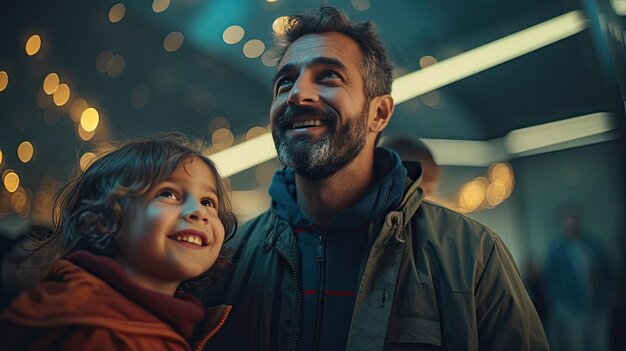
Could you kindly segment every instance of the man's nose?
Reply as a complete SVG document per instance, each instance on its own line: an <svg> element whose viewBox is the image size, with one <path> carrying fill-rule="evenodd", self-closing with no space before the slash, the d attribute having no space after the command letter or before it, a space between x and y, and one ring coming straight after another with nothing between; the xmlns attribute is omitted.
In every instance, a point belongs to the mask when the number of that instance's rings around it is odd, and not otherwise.
<svg viewBox="0 0 626 351"><path fill-rule="evenodd" d="M302 74L297 78L292 87L290 91L288 102L289 104L300 105L311 104L315 103L319 101L319 93L317 84L306 74Z"/></svg>

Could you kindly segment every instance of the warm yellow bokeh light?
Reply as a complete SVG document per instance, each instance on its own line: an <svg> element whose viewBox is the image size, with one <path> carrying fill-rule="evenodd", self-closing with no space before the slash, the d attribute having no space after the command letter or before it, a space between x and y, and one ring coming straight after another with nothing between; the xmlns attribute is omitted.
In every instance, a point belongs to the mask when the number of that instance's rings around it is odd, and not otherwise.
<svg viewBox="0 0 626 351"><path fill-rule="evenodd" d="M279 0L265 0L269 3L273 3Z"/></svg>
<svg viewBox="0 0 626 351"><path fill-rule="evenodd" d="M243 47L243 52L246 57L251 58L255 58L261 56L265 49L265 44L260 40L256 39L252 39L245 43Z"/></svg>
<svg viewBox="0 0 626 351"><path fill-rule="evenodd" d="M3 158L3 154L1 150L0 151L0 167L2 164Z"/></svg>
<svg viewBox="0 0 626 351"><path fill-rule="evenodd" d="M94 130L90 132L85 131L79 123L77 126L77 131L79 136L82 141L86 141L85 142L90 140L95 136L96 130Z"/></svg>
<svg viewBox="0 0 626 351"><path fill-rule="evenodd" d="M47 95L51 95L55 93L57 90L59 86L60 80L59 76L55 73L49 73L45 78L43 82L43 90Z"/></svg>
<svg viewBox="0 0 626 351"><path fill-rule="evenodd" d="M225 29L223 33L223 39L225 43L230 44L235 44L242 40L245 34L245 33L244 29L240 26L236 25L232 25Z"/></svg>
<svg viewBox="0 0 626 351"><path fill-rule="evenodd" d="M36 54L40 50L42 41L41 42L41 38L39 35L35 34L36 35L33 35L28 39L26 43L25 48L27 55L32 56Z"/></svg>
<svg viewBox="0 0 626 351"><path fill-rule="evenodd" d="M152 8L155 13L159 13L164 11L168 8L170 4L170 0L154 0L152 6Z"/></svg>
<svg viewBox="0 0 626 351"><path fill-rule="evenodd" d="M87 152L81 156L79 163L81 170L84 171L89 167L96 158L96 154L95 154L91 152Z"/></svg>
<svg viewBox="0 0 626 351"><path fill-rule="evenodd" d="M124 18L125 14L125 6L122 2L117 4L113 5L110 10L108 15L109 19L112 23L116 23L120 21Z"/></svg>
<svg viewBox="0 0 626 351"><path fill-rule="evenodd" d="M85 109L81 115L80 121L80 125L86 132L90 132L94 131L97 127L99 122L99 114L97 110L92 107L88 107L90 108Z"/></svg>
<svg viewBox="0 0 626 351"><path fill-rule="evenodd" d="M72 120L76 123L80 123L80 118L84 110L88 108L89 106L86 100L81 98L74 100L70 106L70 116Z"/></svg>
<svg viewBox="0 0 626 351"><path fill-rule="evenodd" d="M25 163L29 162L32 158L34 153L34 148L32 144L28 141L23 141L18 147L17 154L18 152L18 158L19 158L21 162Z"/></svg>
<svg viewBox="0 0 626 351"><path fill-rule="evenodd" d="M177 31L168 34L165 38L163 44L165 50L169 52L173 52L179 49L182 45L184 40L184 36L181 32Z"/></svg>
<svg viewBox="0 0 626 351"><path fill-rule="evenodd" d="M11 170L6 170L3 177L3 182L6 189L8 192L13 193L19 187L19 183L20 181L19 177L15 172Z"/></svg>
<svg viewBox="0 0 626 351"><path fill-rule="evenodd" d="M211 140L213 145L221 145L230 146L233 144L234 140L234 136L232 132L228 129L226 128L220 128L213 132Z"/></svg>
<svg viewBox="0 0 626 351"><path fill-rule="evenodd" d="M474 211L482 204L485 199L488 181L485 178L479 177L468 183L467 183L462 187L459 198L459 207L467 211Z"/></svg>
<svg viewBox="0 0 626 351"><path fill-rule="evenodd" d="M488 204L495 207L501 203L506 199L507 195L506 191L506 187L503 183L499 181L495 181L488 186L486 193L486 199Z"/></svg>
<svg viewBox="0 0 626 351"><path fill-rule="evenodd" d="M27 194L25 190L21 187L15 191L11 196L11 206L12 210L16 213L21 213L26 207L28 200Z"/></svg>
<svg viewBox="0 0 626 351"><path fill-rule="evenodd" d="M58 106L63 106L69 100L71 92L69 86L66 84L60 84L54 93L53 98L54 103Z"/></svg>
<svg viewBox="0 0 626 351"><path fill-rule="evenodd" d="M9 81L9 77L7 72L5 71L0 71L0 92L4 90L5 90L8 85Z"/></svg>
<svg viewBox="0 0 626 351"><path fill-rule="evenodd" d="M278 62L278 58L276 54L273 50L266 50L263 54L261 58L262 63L266 66L269 67L275 67Z"/></svg>
<svg viewBox="0 0 626 351"><path fill-rule="evenodd" d="M288 22L289 16L283 16L276 18L273 22L272 27L273 31L278 34L283 34L288 24Z"/></svg>
<svg viewBox="0 0 626 351"><path fill-rule="evenodd" d="M490 179L493 181L501 181L502 183L506 183L511 176L511 172L510 167L508 164L504 163L499 163L491 166L489 172Z"/></svg>
<svg viewBox="0 0 626 351"><path fill-rule="evenodd" d="M436 64L438 62L436 58L432 56L424 56L419 59L419 63L421 68L425 68L432 65Z"/></svg>
<svg viewBox="0 0 626 351"><path fill-rule="evenodd" d="M246 140L249 140L258 136L265 134L267 131L264 127L256 126L249 129L246 134Z"/></svg>

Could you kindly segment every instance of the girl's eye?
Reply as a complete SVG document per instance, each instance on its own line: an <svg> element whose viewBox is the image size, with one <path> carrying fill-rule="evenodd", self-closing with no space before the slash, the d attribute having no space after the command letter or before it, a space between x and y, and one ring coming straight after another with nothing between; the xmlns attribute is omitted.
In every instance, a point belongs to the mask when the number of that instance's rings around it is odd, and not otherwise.
<svg viewBox="0 0 626 351"><path fill-rule="evenodd" d="M209 199L205 199L201 201L201 204L204 206L216 208L215 202L213 200Z"/></svg>
<svg viewBox="0 0 626 351"><path fill-rule="evenodd" d="M172 191L167 190L163 190L159 192L157 196L159 197L163 197L175 199L179 199L178 198Z"/></svg>

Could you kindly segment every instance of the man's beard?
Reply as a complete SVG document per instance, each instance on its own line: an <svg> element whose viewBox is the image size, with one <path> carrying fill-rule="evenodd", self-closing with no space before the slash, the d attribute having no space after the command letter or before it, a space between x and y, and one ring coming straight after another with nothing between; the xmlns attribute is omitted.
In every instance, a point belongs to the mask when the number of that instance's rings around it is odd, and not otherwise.
<svg viewBox="0 0 626 351"><path fill-rule="evenodd" d="M344 123L339 126L339 118L335 111L329 108L321 109L305 106L290 106L283 115L278 118L272 129L272 133L280 162L285 166L294 169L296 173L307 179L314 180L324 179L334 174L352 161L361 151L365 145L367 128L367 113L368 109L367 105L355 116L346 116ZM324 124L328 132L316 142L311 141L309 135L297 135L290 139L287 136L287 131L291 129L294 119L303 115L324 119Z"/></svg>

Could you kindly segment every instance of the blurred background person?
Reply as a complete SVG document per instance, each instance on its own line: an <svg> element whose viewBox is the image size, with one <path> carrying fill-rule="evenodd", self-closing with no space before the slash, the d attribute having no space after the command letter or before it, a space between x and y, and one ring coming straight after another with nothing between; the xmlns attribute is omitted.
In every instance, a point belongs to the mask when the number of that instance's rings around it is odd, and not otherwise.
<svg viewBox="0 0 626 351"><path fill-rule="evenodd" d="M546 285L552 313L546 328L552 349L557 351L562 350L574 351L579 350L606 350L608 338L608 311L612 297L611 280L611 267L607 259L607 253L592 237L583 226L581 207L575 202L563 206L559 212L559 218L562 230L561 235L551 244L546 262Z"/></svg>
<svg viewBox="0 0 626 351"><path fill-rule="evenodd" d="M435 161L431 151L427 145L420 139L403 135L391 137L384 137L381 141L380 147L386 148L396 152L403 161L416 161L420 163L423 173L420 187L424 190L427 200L437 196L438 189L441 172L439 167Z"/></svg>

